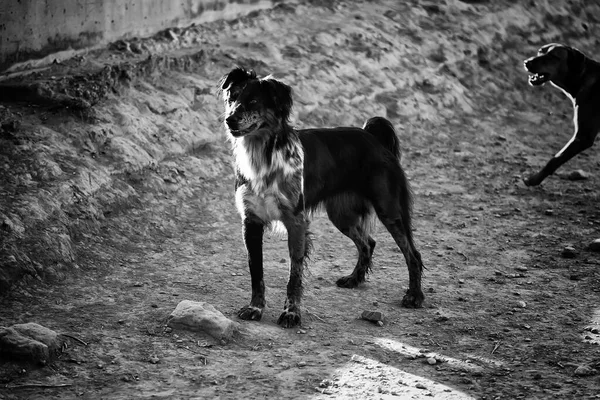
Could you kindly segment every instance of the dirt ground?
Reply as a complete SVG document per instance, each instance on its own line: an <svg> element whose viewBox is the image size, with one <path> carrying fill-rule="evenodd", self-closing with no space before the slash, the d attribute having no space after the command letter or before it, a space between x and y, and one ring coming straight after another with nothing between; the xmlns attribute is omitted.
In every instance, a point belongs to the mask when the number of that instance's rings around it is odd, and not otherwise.
<svg viewBox="0 0 600 400"><path fill-rule="evenodd" d="M600 155L595 148L573 160L537 188L524 187L521 177L541 167L570 137L572 111L568 100L552 87L530 88L520 62L550 40L571 43L590 54L600 54L598 7L582 1L532 5L515 2L399 2L383 1L316 1L282 6L230 22L221 21L198 28L195 44L170 48L159 41L146 43L148 50L181 56L202 49L208 54L193 72L166 70L159 76L141 78L126 91L112 94L94 107L119 121L138 127L155 111L139 104L160 98L166 110L178 95L183 108L193 110L204 134L205 144L164 156L155 164L128 169L118 177L129 195L111 203L95 194L103 218L78 216L69 231L76 267L34 285L15 287L1 301L0 326L32 321L74 337L56 361L42 368L5 363L0 367L0 399L122 399L145 398L250 399L274 398L323 399L591 399L600 397L600 255L586 248L599 234ZM396 125L402 144L403 164L413 188L415 237L426 267L424 278L425 307L416 310L399 307L409 279L402 256L381 224L376 228L374 266L366 284L356 290L339 289L334 282L354 268L356 253L353 244L320 215L313 219L314 249L306 278L302 327L285 330L275 324L283 306L288 265L285 237L270 235L265 242L265 268L268 306L261 322L239 321L235 312L249 300L250 283L233 196L233 179L228 148L219 119L222 107L214 91L219 78L237 64L255 68L259 74L272 73L295 89L294 123L300 126L360 125L371 115L385 115ZM242 325L242 331L229 342L167 328L166 319L181 300L206 301ZM59 132L76 117L51 109L40 117L39 109L4 102L19 118ZM140 60L146 54L111 49L88 58L86 65ZM382 327L359 319L363 310L383 312L387 321ZM572 181L566 178L576 168L588 172L587 180ZM109 153L88 162L115 166ZM162 117L186 121L185 114L161 113ZM563 257L565 246L575 247L575 257ZM124 121L124 104L135 110ZM93 128L101 123L78 120ZM192 103L184 103L191 86ZM41 74L56 74L60 66Z"/></svg>

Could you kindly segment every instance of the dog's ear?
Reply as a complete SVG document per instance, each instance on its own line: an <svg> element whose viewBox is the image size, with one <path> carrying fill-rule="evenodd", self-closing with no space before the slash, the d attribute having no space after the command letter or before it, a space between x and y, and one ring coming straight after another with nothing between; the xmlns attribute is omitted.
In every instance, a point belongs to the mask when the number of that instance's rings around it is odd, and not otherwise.
<svg viewBox="0 0 600 400"><path fill-rule="evenodd" d="M569 71L573 71L582 72L584 68L586 56L578 50L574 48L570 47L568 53L567 63Z"/></svg>
<svg viewBox="0 0 600 400"><path fill-rule="evenodd" d="M229 89L234 86L238 86L243 83L251 79L257 78L255 72L251 70L249 71L241 67L237 67L221 78L219 82L219 91L231 90Z"/></svg>
<svg viewBox="0 0 600 400"><path fill-rule="evenodd" d="M290 115L293 104L292 95L292 91L291 87L283 83L272 78L266 78L262 81L267 84L270 96L273 99L275 108L278 112L280 117L281 117L285 120L288 120Z"/></svg>

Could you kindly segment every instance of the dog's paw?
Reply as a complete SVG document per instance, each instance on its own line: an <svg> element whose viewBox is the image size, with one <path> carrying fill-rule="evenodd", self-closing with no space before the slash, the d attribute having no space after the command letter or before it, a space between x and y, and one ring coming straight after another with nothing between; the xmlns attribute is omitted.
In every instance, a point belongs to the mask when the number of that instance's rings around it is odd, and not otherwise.
<svg viewBox="0 0 600 400"><path fill-rule="evenodd" d="M344 288L356 288L361 283L355 276L351 275L347 276L345 276L340 278L336 281L336 285L339 287Z"/></svg>
<svg viewBox="0 0 600 400"><path fill-rule="evenodd" d="M413 293L409 290L408 289L402 300L401 305L406 308L421 308L424 300L424 296L422 292L420 291L416 293Z"/></svg>
<svg viewBox="0 0 600 400"><path fill-rule="evenodd" d="M539 178L537 174L534 174L530 176L522 179L525 185L530 187L539 185L542 181L543 180Z"/></svg>
<svg viewBox="0 0 600 400"><path fill-rule="evenodd" d="M300 325L301 321L301 315L299 310L292 311L288 310L285 310L278 319L277 324L284 328L291 328Z"/></svg>
<svg viewBox="0 0 600 400"><path fill-rule="evenodd" d="M239 310L238 313L238 317L244 320L254 320L259 321L262 317L263 309L255 306L249 305L247 305Z"/></svg>

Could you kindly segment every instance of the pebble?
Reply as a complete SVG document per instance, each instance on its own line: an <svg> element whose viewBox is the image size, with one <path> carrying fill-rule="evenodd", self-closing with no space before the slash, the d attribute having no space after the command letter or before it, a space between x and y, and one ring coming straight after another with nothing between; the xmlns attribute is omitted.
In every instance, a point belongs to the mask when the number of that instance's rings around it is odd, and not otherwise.
<svg viewBox="0 0 600 400"><path fill-rule="evenodd" d="M524 266L519 266L515 267L515 270L522 272L524 272L528 271L528 268Z"/></svg>
<svg viewBox="0 0 600 400"><path fill-rule="evenodd" d="M435 365L437 362L438 361L434 358L432 357L428 357L430 358L427 358L427 363L431 365Z"/></svg>
<svg viewBox="0 0 600 400"><path fill-rule="evenodd" d="M427 389L427 388L424 384L420 383L417 383L415 386L416 388L421 389Z"/></svg>
<svg viewBox="0 0 600 400"><path fill-rule="evenodd" d="M584 180L589 179L589 174L586 172L580 169L572 171L568 176L567 175L568 180L575 181L580 180Z"/></svg>
<svg viewBox="0 0 600 400"><path fill-rule="evenodd" d="M362 312L361 317L362 319L367 320L379 325L379 322L383 322L385 319L384 314L378 311L370 311L366 310Z"/></svg>
<svg viewBox="0 0 600 400"><path fill-rule="evenodd" d="M575 372L574 370L574 375L579 376L586 376L595 374L597 371L594 369L588 366L583 365L576 368Z"/></svg>
<svg viewBox="0 0 600 400"><path fill-rule="evenodd" d="M588 249L595 252L600 252L600 239L595 239L588 245Z"/></svg>
<svg viewBox="0 0 600 400"><path fill-rule="evenodd" d="M554 210L550 209L546 209L548 210L545 210L544 214L548 216L550 216L554 214Z"/></svg>
<svg viewBox="0 0 600 400"><path fill-rule="evenodd" d="M522 301L518 301L517 303L518 307L522 308L526 308L527 306L526 302Z"/></svg>
<svg viewBox="0 0 600 400"><path fill-rule="evenodd" d="M562 253L561 253L564 258L575 258L576 256L576 251L574 247L570 246L566 246L562 251Z"/></svg>

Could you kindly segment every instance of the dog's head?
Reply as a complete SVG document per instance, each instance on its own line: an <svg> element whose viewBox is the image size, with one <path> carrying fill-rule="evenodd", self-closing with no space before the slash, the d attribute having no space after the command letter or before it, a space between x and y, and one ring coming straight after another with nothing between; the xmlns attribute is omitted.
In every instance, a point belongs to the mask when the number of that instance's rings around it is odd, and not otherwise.
<svg viewBox="0 0 600 400"><path fill-rule="evenodd" d="M225 103L225 124L232 137L238 137L261 134L266 130L271 132L281 129L283 125L288 123L293 103L292 98L291 88L269 76L262 78L258 78L255 73L238 67L234 69L222 78L220 82L220 87Z"/></svg>
<svg viewBox="0 0 600 400"><path fill-rule="evenodd" d="M524 61L524 68L530 73L529 80L529 84L533 86L539 86L550 81L560 86L564 82L568 79L569 74L578 74L583 68L585 57L580 51L574 48L560 44L552 43L544 46L539 49L537 55Z"/></svg>

